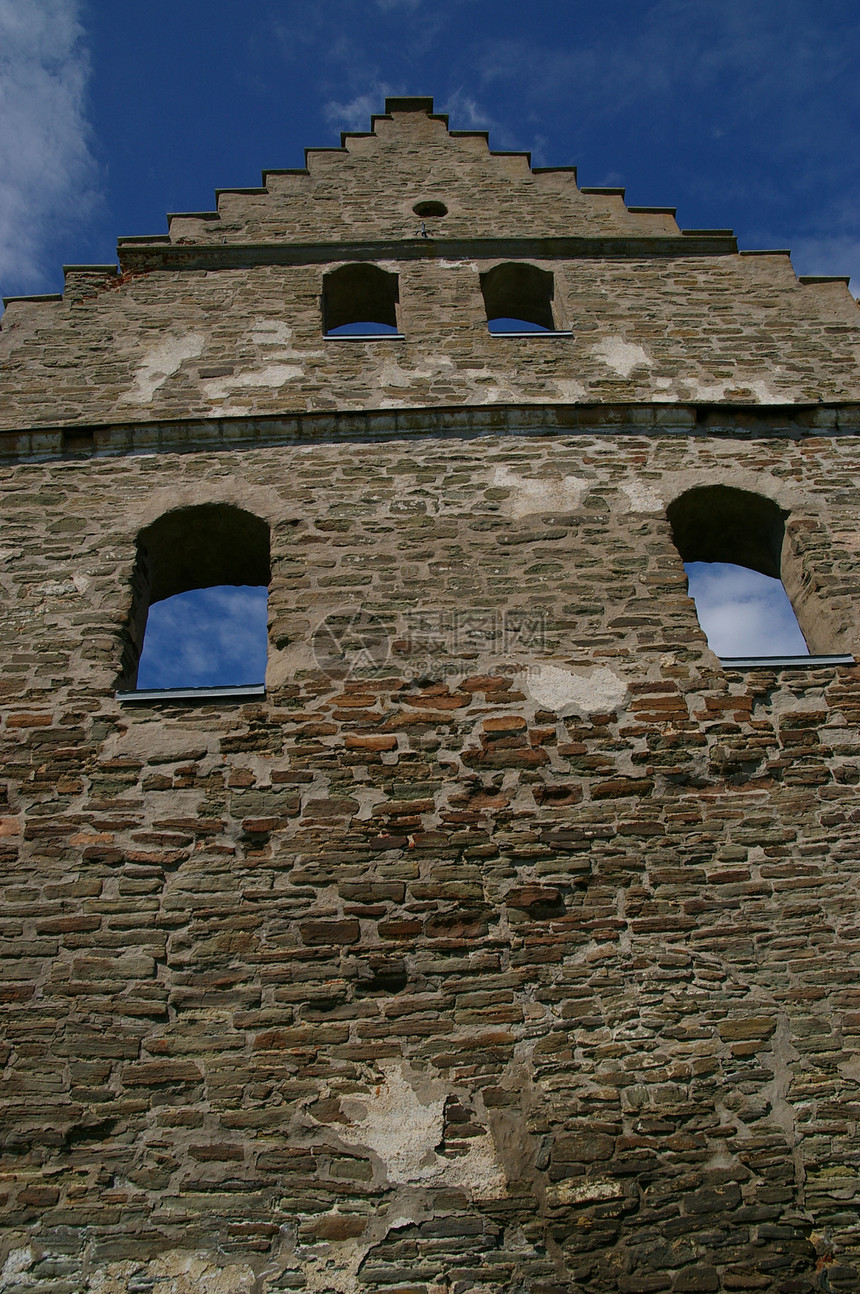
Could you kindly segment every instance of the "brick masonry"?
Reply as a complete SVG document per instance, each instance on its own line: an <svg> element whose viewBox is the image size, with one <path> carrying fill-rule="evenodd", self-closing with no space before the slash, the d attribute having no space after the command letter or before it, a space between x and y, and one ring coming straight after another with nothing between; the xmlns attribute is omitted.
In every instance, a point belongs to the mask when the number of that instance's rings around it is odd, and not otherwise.
<svg viewBox="0 0 860 1294"><path fill-rule="evenodd" d="M665 507L691 486L723 483L773 498L787 514L782 573L813 652L856 651L858 496L856 307L840 283L798 285L785 258L721 254L688 261L659 255L550 261L575 337L517 341L486 336L475 268L408 259L399 264L406 343L321 341L318 265L71 273L65 301L12 303L0 334L4 427L0 569L3 928L0 991L5 1008L1 1290L45 1292L444 1294L856 1289L860 1278L860 989L856 979L860 672L855 665L735 672L720 666L699 629ZM452 135L422 108L396 109L341 152L310 154L308 175L271 176L269 193L221 196L221 221L173 218L176 246L315 242L352 237L397 239L414 200L445 196L458 220L450 237L658 236L669 216L625 214L620 196L580 195L570 174L531 174L524 159L490 156L481 137ZM173 507L232 503L269 522L272 551L267 697L257 703L123 704L116 699L138 532ZM379 630L377 653L338 675L313 647L320 623L361 610ZM442 286L462 285L454 322ZM202 361L234 371L206 378Z"/></svg>

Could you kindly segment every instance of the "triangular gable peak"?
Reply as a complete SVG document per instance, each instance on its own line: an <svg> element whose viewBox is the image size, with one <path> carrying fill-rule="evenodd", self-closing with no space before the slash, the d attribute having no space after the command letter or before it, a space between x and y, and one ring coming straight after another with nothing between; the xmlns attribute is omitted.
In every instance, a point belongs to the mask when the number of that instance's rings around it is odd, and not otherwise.
<svg viewBox="0 0 860 1294"><path fill-rule="evenodd" d="M532 170L527 154L491 152L483 132L452 132L428 99L394 99L367 134L345 134L342 148L308 151L306 170L267 172L265 189L221 191L218 212L173 216L169 234L120 240L120 266L67 266L64 296L15 299L0 328L0 427L150 424L165 420L230 418L502 404L590 405L697 403L784 404L857 399L858 309L843 280L797 281L787 253L739 253L730 230L678 231L672 212L625 208L622 191L581 191L572 168ZM388 279L391 313L352 316L399 329L360 340L336 335L325 283L334 270L365 261ZM543 326L539 333L497 335L487 322L507 316ZM529 262L527 281L511 273L509 262Z"/></svg>
<svg viewBox="0 0 860 1294"><path fill-rule="evenodd" d="M574 167L532 168L528 152L491 152L485 131L450 131L447 115L434 113L432 98L388 98L385 114L372 117L370 132L343 133L341 148L308 148L304 170L266 170L261 188L216 190L217 208L214 212L169 214L169 235L120 239L120 248L165 243L176 245L355 242L361 240L569 237L678 237L673 208L626 208L622 189L578 189Z"/></svg>

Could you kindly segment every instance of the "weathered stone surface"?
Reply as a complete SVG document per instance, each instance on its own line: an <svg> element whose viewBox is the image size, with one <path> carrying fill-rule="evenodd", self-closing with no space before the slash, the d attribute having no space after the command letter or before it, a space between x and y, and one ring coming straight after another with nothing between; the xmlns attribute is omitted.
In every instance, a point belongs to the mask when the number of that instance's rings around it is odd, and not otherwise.
<svg viewBox="0 0 860 1294"><path fill-rule="evenodd" d="M69 426L67 449L78 452L104 436L87 428L187 419L263 417L293 412L513 403L691 402L772 405L860 399L856 357L860 319L845 282L799 282L785 253L737 254L733 238L682 235L670 211L628 211L620 193L582 192L571 169L531 171L526 156L490 153L483 135L448 132L443 118L395 105L369 135L349 135L341 150L310 150L307 172L268 172L260 193L222 191L213 216L173 216L168 236L122 241L118 277L86 267L68 270L63 300L12 301L0 332L0 428L26 431L28 449L45 450L44 428ZM325 272L352 260L380 262L399 273L399 325L406 340L341 341L323 338L320 306ZM488 335L479 274L522 255L554 276L553 310L559 334L516 338ZM556 483L533 481L521 491L521 503L533 513L566 513L578 506L583 477L578 464ZM444 218L425 221L425 239L412 207L430 192L448 208ZM651 483L642 478L631 484L631 497L647 498ZM498 484L507 485L507 465L500 466Z"/></svg>
<svg viewBox="0 0 860 1294"><path fill-rule="evenodd" d="M721 484L766 495L786 513L781 569L813 651L854 652L860 601L856 308L839 285L800 285L780 258L646 253L634 240L677 236L669 215L625 212L620 196L579 194L570 173L535 173L412 106L332 154L311 154L309 175L270 173L267 193L222 195L218 220L174 218L171 245L233 250L260 242L410 239L416 200L446 195L452 237L619 237L628 253L550 258L575 337L522 343L486 335L477 276L486 258L407 257L400 268L405 343L322 343L317 300L326 263L145 270L110 283L72 276L64 303L15 303L4 318L0 354L9 455L0 472L0 867L3 871L1 1288L62 1291L440 1293L855 1289L860 1279L860 990L856 986L860 805L860 667L724 669L696 621L665 508L691 486ZM271 530L270 643L265 699L123 704L114 693L128 639L138 533L171 509L215 502L244 508ZM385 628L370 654L328 671L313 650L319 624L361 609ZM78 421L74 443L55 428Z"/></svg>

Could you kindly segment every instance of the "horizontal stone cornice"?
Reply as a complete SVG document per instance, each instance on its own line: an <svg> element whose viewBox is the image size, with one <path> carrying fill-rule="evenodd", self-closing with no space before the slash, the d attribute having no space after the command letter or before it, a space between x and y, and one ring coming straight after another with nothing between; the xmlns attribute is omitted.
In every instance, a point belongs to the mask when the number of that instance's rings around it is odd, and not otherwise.
<svg viewBox="0 0 860 1294"><path fill-rule="evenodd" d="M293 444L362 443L433 438L470 439L486 436L643 436L802 440L812 437L860 436L860 403L794 405L688 404L633 404L452 406L375 410L310 412L253 417L245 416L101 424L78 424L0 431L0 462L13 463L147 454L234 451Z"/></svg>
<svg viewBox="0 0 860 1294"><path fill-rule="evenodd" d="M359 261L545 259L660 258L728 255L738 252L736 237L720 232L692 231L676 236L543 237L454 239L424 238L317 242L181 244L154 238L120 238L117 249L122 272L161 270L240 269L264 265L296 265Z"/></svg>

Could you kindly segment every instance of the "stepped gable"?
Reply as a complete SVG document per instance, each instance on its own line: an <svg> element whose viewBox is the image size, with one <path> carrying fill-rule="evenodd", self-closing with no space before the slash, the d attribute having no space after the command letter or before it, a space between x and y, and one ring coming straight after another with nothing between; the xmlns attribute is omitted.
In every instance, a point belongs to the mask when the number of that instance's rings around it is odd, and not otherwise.
<svg viewBox="0 0 860 1294"><path fill-rule="evenodd" d="M416 204L440 200L447 208L446 216L427 219L434 237L452 238L591 237L663 237L679 235L673 208L625 208L622 190L579 190L575 167L531 168L529 153L491 151L486 131L450 131L446 114L433 113L433 98L387 98L385 114L372 117L370 132L342 132L340 148L307 148L305 170L264 170L260 189L220 189L215 212L169 214L167 240L174 245L299 242L305 243L412 238L420 228L422 218L413 211ZM119 240L123 255L134 245L156 243L162 239L136 238Z"/></svg>
<svg viewBox="0 0 860 1294"><path fill-rule="evenodd" d="M303 194L279 241L255 242L250 213L291 210L273 192L221 197L247 241L123 243L123 277L109 267L69 267L64 298L13 303L0 333L0 1289L6 1294L829 1294L860 1290L860 355L856 307L843 282L800 285L785 254L743 257L727 235L534 235L549 211L617 211L621 196L579 194L570 173L530 174L524 158L492 156L481 137L449 135L426 101L395 104L373 134L312 155L307 173L284 178ZM144 688L139 666L160 598L229 584L267 588L267 627L249 652L245 612L225 601L209 636L242 649L244 683L205 687L190 666L182 688ZM718 656L695 609L685 562L746 562L753 572L780 577L810 656ZM344 238L339 174L377 177L364 202L390 222L416 196L426 157L457 158L450 189L494 216L523 198L516 236L391 237L391 223ZM323 331L336 316L334 284L370 282L402 334L351 341ZM492 336L485 285L527 283L517 303L552 316L544 334ZM299 212L317 213L298 243Z"/></svg>
<svg viewBox="0 0 860 1294"><path fill-rule="evenodd" d="M485 132L452 132L429 98L390 99L369 133L345 134L341 148L308 150L306 170L266 171L262 190L220 190L217 212L170 216L168 234L120 238L118 265L66 265L63 295L11 299L0 329L0 433L0 456L56 452L61 440L32 436L75 425L109 428L194 419L205 425L215 419L267 418L482 405L580 406L625 404L810 405L860 401L860 314L843 278L797 279L786 251L739 252L731 230L679 230L671 209L625 208L622 190L578 189L573 167L531 169L528 154L491 152ZM327 274L346 263L374 264L396 279L396 325L401 336L347 344L324 336L322 301ZM481 276L506 261L531 264L551 287L552 332L536 338L489 336ZM125 450L130 437L106 432L103 444ZM186 433L157 442L187 448Z"/></svg>

